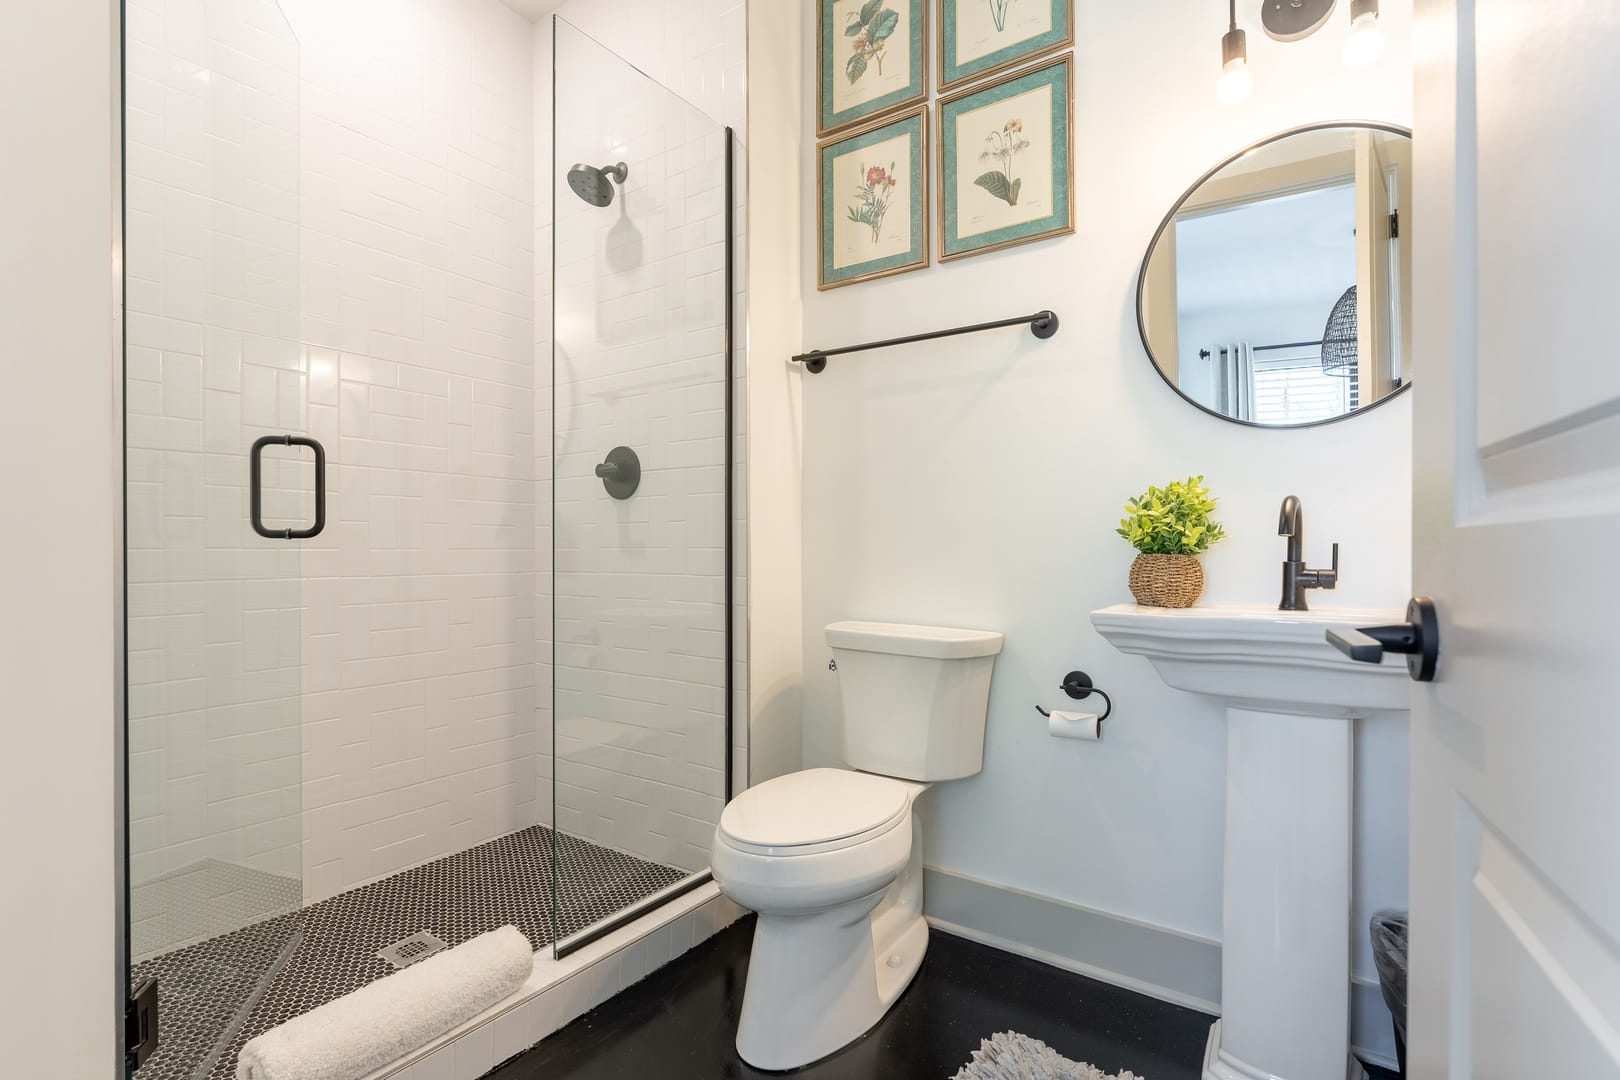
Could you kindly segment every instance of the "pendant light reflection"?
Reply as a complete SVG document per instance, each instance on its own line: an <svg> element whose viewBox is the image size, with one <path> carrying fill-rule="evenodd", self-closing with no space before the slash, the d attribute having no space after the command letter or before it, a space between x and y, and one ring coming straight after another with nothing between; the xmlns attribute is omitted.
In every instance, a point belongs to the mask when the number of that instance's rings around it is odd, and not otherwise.
<svg viewBox="0 0 1620 1080"><path fill-rule="evenodd" d="M1252 91L1253 77L1247 65L1246 33L1236 26L1236 0L1230 0L1230 29L1222 38L1223 71L1217 87L1217 97L1222 104L1235 105L1245 101Z"/></svg>
<svg viewBox="0 0 1620 1080"><path fill-rule="evenodd" d="M1381 58L1384 48L1384 37L1379 20L1378 0L1352 0L1350 11L1352 20L1351 33L1344 47L1344 63L1351 68L1363 68L1373 65Z"/></svg>

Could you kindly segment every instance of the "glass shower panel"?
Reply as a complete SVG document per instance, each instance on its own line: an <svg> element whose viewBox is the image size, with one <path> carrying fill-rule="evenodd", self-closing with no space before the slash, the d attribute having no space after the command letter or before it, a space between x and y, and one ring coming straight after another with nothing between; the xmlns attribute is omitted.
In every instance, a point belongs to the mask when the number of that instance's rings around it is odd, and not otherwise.
<svg viewBox="0 0 1620 1080"><path fill-rule="evenodd" d="M302 900L300 550L284 531L309 527L315 515L312 455L285 440L304 433L302 360L299 344L299 46L274 0L128 0L125 25L126 401L130 954L132 984L158 979L163 1041L135 1076L166 1079L208 1075L240 1015L296 941ZM271 539L251 527L250 453L261 435L279 440L263 452L258 511Z"/></svg>
<svg viewBox="0 0 1620 1080"><path fill-rule="evenodd" d="M554 23L553 284L554 887L559 948L565 952L607 924L708 872L710 840L728 789L728 401L729 131L565 22Z"/></svg>

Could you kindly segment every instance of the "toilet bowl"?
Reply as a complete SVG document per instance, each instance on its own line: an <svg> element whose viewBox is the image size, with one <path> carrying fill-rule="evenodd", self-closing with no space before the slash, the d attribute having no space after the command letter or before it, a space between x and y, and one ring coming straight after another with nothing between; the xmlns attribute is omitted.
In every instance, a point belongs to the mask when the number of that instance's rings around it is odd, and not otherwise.
<svg viewBox="0 0 1620 1080"><path fill-rule="evenodd" d="M928 930L922 911L921 827L913 803L932 783L972 775L981 770L990 674L1003 637L988 631L843 621L826 627L842 689L844 758L852 769L818 768L776 777L744 792L725 807L714 835L710 865L719 888L732 900L759 913L736 1043L742 1060L759 1069L788 1071L821 1059L854 1041L876 1024L915 976L926 950Z"/></svg>
<svg viewBox="0 0 1620 1080"><path fill-rule="evenodd" d="M729 898L759 914L737 1042L740 1057L758 1069L786 1070L820 1059L855 1040L878 1021L913 978L925 951L928 931L922 913L920 825L911 812L912 802L928 785L838 769L815 769L783 776L746 791L725 809L715 835L711 863L715 879Z"/></svg>

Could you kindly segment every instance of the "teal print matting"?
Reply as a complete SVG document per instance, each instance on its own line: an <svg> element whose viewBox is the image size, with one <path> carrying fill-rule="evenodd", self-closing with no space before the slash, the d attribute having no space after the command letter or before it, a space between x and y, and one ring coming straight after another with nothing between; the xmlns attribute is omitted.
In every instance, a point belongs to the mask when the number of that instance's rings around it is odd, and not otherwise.
<svg viewBox="0 0 1620 1080"><path fill-rule="evenodd" d="M946 90L1007 69L1073 44L1074 38L1073 0L940 0L940 89ZM1023 37L963 62L958 62L959 47L958 36L961 21L958 15L960 4L993 5L1002 3L1003 21L1006 16L1008 2L1019 4L1036 3L1050 5L1050 27L1046 31Z"/></svg>
<svg viewBox="0 0 1620 1080"><path fill-rule="evenodd" d="M1005 81L940 101L941 230L940 259L944 261L1073 232L1072 180L1072 58L1066 56ZM1019 188L998 190L985 183L977 141L966 151L972 159L964 166L957 135L959 117L1043 88L1050 88L1050 143L1046 148L1025 147L1042 151L1042 158L1022 158L1026 177L1031 173L1031 163L1039 159L1050 187L1050 212L1038 217L978 231L964 237L961 233L960 176L964 170L977 177L968 193L970 197L999 199L1014 205ZM1013 181L1022 187L1024 176Z"/></svg>
<svg viewBox="0 0 1620 1080"><path fill-rule="evenodd" d="M825 144L818 148L818 288L823 290L928 266L929 242L927 227L927 110L920 109L911 114ZM902 252L842 266L835 266L835 239L841 222L849 226L850 192L837 188L834 164L874 146L903 136L908 142L903 175L909 203L906 219L908 247Z"/></svg>
<svg viewBox="0 0 1620 1080"><path fill-rule="evenodd" d="M927 99L927 17L929 0L814 0L818 4L817 93L817 133L822 137ZM859 69L858 80L876 76L879 65L871 49L856 49L855 41L868 41L877 34L888 63L903 63L906 81L883 95L839 109L836 102L836 91L851 84L850 71ZM906 31L903 42L895 32L901 11L905 13ZM873 62L854 62L856 52L873 56ZM887 14L894 15L892 27Z"/></svg>

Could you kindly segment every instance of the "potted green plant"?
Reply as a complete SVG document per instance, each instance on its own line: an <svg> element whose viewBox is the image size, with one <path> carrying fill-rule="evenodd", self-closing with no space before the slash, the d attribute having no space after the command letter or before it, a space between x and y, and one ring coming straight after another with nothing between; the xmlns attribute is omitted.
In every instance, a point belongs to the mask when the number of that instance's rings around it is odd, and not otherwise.
<svg viewBox="0 0 1620 1080"><path fill-rule="evenodd" d="M1139 605L1187 609L1195 604L1203 589L1206 577L1197 557L1225 536L1223 528L1209 518L1217 504L1199 475L1183 481L1173 481L1162 487L1153 486L1126 504L1127 514L1117 531L1139 552L1131 567L1128 584Z"/></svg>

